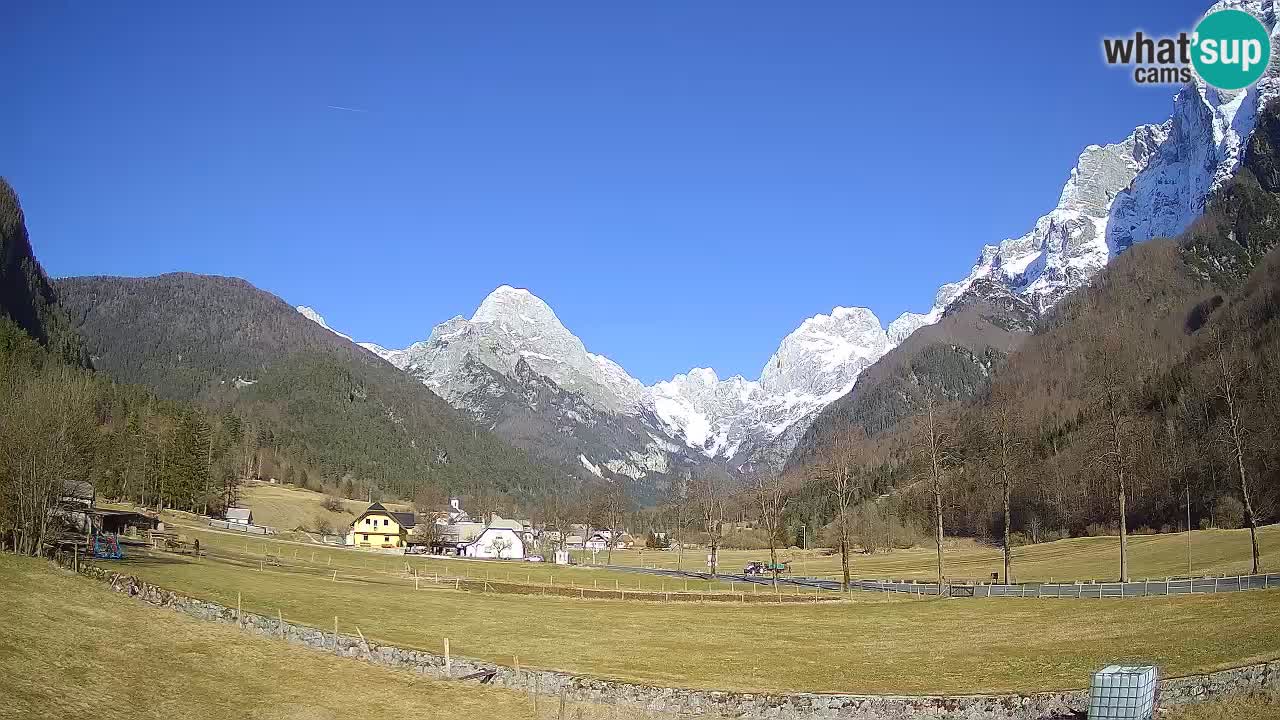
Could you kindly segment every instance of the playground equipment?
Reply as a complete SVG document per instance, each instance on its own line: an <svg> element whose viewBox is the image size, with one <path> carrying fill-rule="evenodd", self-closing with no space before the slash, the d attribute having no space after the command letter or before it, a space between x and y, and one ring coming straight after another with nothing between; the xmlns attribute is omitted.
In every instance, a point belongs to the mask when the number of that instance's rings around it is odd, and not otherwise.
<svg viewBox="0 0 1280 720"><path fill-rule="evenodd" d="M97 559L123 559L123 553L115 535L101 533L94 536L93 541L93 557Z"/></svg>

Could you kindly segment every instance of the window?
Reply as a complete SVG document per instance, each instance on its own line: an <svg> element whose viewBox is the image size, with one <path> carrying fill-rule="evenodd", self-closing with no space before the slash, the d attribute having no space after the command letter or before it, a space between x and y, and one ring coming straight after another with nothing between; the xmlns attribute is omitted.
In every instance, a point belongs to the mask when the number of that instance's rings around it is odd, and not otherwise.
<svg viewBox="0 0 1280 720"><path fill-rule="evenodd" d="M362 534L361 537L362 541L367 542L368 540L368 535L366 534Z"/></svg>
<svg viewBox="0 0 1280 720"><path fill-rule="evenodd" d="M384 518L383 521L383 525L385 526L389 524L389 520Z"/></svg>

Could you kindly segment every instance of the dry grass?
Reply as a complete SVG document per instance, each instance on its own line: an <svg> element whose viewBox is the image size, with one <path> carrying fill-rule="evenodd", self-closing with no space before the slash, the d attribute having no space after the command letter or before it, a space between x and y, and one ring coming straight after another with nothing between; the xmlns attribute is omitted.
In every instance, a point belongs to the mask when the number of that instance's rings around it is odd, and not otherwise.
<svg viewBox="0 0 1280 720"><path fill-rule="evenodd" d="M571 566L513 561L442 559L360 550L215 530L201 524L198 517L166 512L166 519L188 540L199 539L203 548L219 556L255 563L261 558L271 556L297 570L324 574L336 569L345 575L380 579L402 576L407 564L425 576L455 576L531 585L550 585L588 589L663 592L772 592L769 588L741 582L670 578L598 567ZM783 586L780 591L788 594L835 595L832 591L823 592L810 588Z"/></svg>
<svg viewBox="0 0 1280 720"><path fill-rule="evenodd" d="M541 697L537 714L528 695L511 690L429 680L407 673L345 660L150 607L107 590L102 584L59 571L43 561L0 554L0 585L6 589L0 611L0 717L25 718L66 717L182 719L337 720L355 715L376 717L483 718L556 718L560 714L557 700ZM567 717L628 719L655 717L625 709L570 703Z"/></svg>
<svg viewBox="0 0 1280 720"><path fill-rule="evenodd" d="M325 628L338 616L342 627L398 645L439 651L446 636L457 654L509 665L516 654L524 665L665 685L759 691L816 691L884 693L1026 691L1081 687L1091 671L1118 659L1152 662L1169 676L1280 656L1280 590L1188 597L1117 600L942 600L790 606L729 604L631 603L461 592L433 587L415 591L411 580L386 578L382 584L330 580L321 576L167 556L106 564L190 595L234 606L238 593L247 609Z"/></svg>
<svg viewBox="0 0 1280 720"><path fill-rule="evenodd" d="M250 482L244 486L240 504L253 510L255 524L272 527L284 533L298 527L313 528L317 517L326 518L335 530L343 535L356 516L368 506L366 502L341 498L345 512L334 512L322 508L320 503L328 497L324 494L293 486L258 482ZM409 505L386 502L384 506L397 511L407 511L411 509Z"/></svg>
<svg viewBox="0 0 1280 720"><path fill-rule="evenodd" d="M1233 697L1217 702L1182 707L1164 712L1159 717L1164 720L1280 720L1280 696L1275 693Z"/></svg>
<svg viewBox="0 0 1280 720"><path fill-rule="evenodd" d="M1115 580L1118 575L1118 537L1077 538L1014 548L1013 580L1026 582L1082 579ZM1250 546L1248 530L1207 530L1191 532L1192 568L1198 574L1242 574L1250 571ZM1129 545L1131 578L1153 578L1187 574L1187 533L1177 534L1130 536ZM852 562L854 577L866 578L933 579L936 551L932 548L913 548L871 555L854 555ZM957 540L947 545L945 559L948 577L980 580L1002 570L1001 550L968 540ZM791 561L793 573L832 578L840 576L840 555L818 550L783 550L780 558ZM669 568L676 567L675 551L615 551L613 562L620 565L645 565ZM1263 567L1280 568L1280 524L1260 528ZM749 560L768 560L768 551L722 550L721 567L736 571ZM705 571L704 551L685 550L685 566Z"/></svg>

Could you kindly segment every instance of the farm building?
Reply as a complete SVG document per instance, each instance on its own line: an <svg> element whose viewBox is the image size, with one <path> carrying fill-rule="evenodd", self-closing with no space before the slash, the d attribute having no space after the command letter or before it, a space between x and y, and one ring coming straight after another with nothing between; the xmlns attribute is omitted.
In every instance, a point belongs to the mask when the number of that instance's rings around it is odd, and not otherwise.
<svg viewBox="0 0 1280 720"><path fill-rule="evenodd" d="M465 557L503 559L520 559L524 557L524 543L520 532L507 527L486 526L475 539L464 547L462 553Z"/></svg>
<svg viewBox="0 0 1280 720"><path fill-rule="evenodd" d="M231 507L225 511L225 519L227 522L239 525L253 525L251 508Z"/></svg>
<svg viewBox="0 0 1280 720"><path fill-rule="evenodd" d="M488 523L460 522L447 525L432 548L435 553L480 558L519 559L525 556L524 525L521 521L505 519L494 513Z"/></svg>
<svg viewBox="0 0 1280 720"><path fill-rule="evenodd" d="M606 550L611 544L615 550L629 548L634 546L634 537L624 531L619 533L615 536L610 530L597 530L587 538L583 546L588 550Z"/></svg>
<svg viewBox="0 0 1280 720"><path fill-rule="evenodd" d="M408 534L415 524L415 517L413 512L392 512L380 503L373 503L353 521L346 539L346 545L361 548L402 548L408 546Z"/></svg>

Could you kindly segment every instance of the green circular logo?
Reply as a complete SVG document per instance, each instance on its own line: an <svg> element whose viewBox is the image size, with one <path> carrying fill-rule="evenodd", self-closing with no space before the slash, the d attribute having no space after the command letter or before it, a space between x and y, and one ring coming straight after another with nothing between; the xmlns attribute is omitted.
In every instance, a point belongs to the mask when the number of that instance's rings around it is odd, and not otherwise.
<svg viewBox="0 0 1280 720"><path fill-rule="evenodd" d="M1219 89L1234 90L1243 88L1257 81L1271 62L1271 43L1265 27L1256 17L1242 10L1226 9L1209 14L1197 25L1193 41L1192 62L1197 73L1204 82Z"/></svg>

